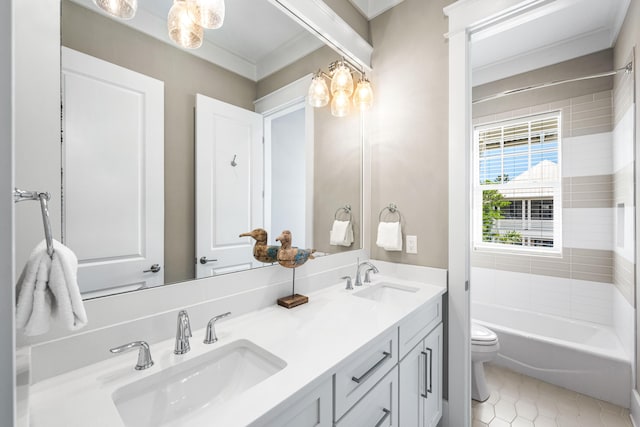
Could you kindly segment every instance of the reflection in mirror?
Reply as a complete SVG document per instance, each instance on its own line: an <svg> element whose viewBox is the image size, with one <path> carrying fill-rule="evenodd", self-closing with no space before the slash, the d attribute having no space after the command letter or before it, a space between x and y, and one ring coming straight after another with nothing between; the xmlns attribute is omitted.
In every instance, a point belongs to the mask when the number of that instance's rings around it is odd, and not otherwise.
<svg viewBox="0 0 640 427"><path fill-rule="evenodd" d="M334 52L266 0L228 1L224 27L206 32L203 48L189 52L173 46L166 36L166 17L171 1L140 1L136 18L125 23L106 17L88 0L62 0L62 51L63 147L63 240L80 258L79 282L85 298L111 294L265 265L247 260L252 253L253 240L238 235L259 227L268 228L270 242L285 228L293 229L293 246L312 247L325 254L361 248L361 121L357 114L339 120L325 111L310 109L301 97L297 105L286 105L260 115L253 113L255 99L266 95L261 88L277 89L338 58ZM329 236L336 209L349 203L353 208L354 243L349 247L329 245ZM215 102L223 109L216 119L199 119L205 107L197 105L196 96ZM248 129L226 114L229 109L253 114L260 123ZM199 142L209 143L209 170L200 168ZM139 18L147 27L144 33L132 27ZM229 139L216 133L225 126ZM240 135L251 135L246 143L236 138ZM262 131L267 139L262 149ZM197 206L208 206L212 209L203 211ZM274 87L272 82L286 82Z"/></svg>

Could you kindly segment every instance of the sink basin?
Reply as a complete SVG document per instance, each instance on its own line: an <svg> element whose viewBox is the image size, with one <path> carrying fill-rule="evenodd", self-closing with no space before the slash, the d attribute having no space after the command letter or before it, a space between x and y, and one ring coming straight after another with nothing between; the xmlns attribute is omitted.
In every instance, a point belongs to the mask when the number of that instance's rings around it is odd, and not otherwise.
<svg viewBox="0 0 640 427"><path fill-rule="evenodd" d="M141 427L181 425L184 418L195 415L199 411L218 405L240 394L286 367L286 362L248 340L238 340L218 349L166 369L116 390L112 398L125 425Z"/></svg>
<svg viewBox="0 0 640 427"><path fill-rule="evenodd" d="M387 282L381 282L359 291L356 292L352 295L380 302L389 303L408 301L406 300L412 297L412 294L416 293L420 288Z"/></svg>

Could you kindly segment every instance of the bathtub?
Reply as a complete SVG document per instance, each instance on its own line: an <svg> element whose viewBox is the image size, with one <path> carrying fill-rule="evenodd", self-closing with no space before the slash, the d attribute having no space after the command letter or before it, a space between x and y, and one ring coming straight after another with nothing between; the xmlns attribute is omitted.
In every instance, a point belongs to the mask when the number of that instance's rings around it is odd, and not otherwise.
<svg viewBox="0 0 640 427"><path fill-rule="evenodd" d="M497 334L500 345L499 353L494 363L508 368L517 372L621 406L629 409L632 384L632 366L630 356L626 354L620 341L612 328L588 322L584 322L497 305L474 302L472 306L472 318L478 323L489 328Z"/></svg>

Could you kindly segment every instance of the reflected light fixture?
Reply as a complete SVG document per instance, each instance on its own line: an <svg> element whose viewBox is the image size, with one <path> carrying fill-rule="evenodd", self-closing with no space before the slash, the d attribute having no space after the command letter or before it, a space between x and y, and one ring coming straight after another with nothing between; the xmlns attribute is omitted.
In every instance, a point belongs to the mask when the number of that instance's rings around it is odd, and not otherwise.
<svg viewBox="0 0 640 427"><path fill-rule="evenodd" d="M198 48L202 45L204 34L202 26L195 22L189 12L189 6L187 0L175 0L169 12L167 21L169 36L175 43L184 48L190 49L194 49Z"/></svg>
<svg viewBox="0 0 640 427"><path fill-rule="evenodd" d="M322 107L327 105L331 99L331 112L333 116L342 117L348 115L351 109L352 101L358 111L366 111L370 109L373 104L373 91L370 82L362 71L344 59L335 61L330 64L328 74L320 70L314 75L308 93L308 101L311 106L316 107ZM360 78L354 92L353 72L360 73ZM325 78L330 80L331 91L329 92Z"/></svg>
<svg viewBox="0 0 640 427"><path fill-rule="evenodd" d="M193 20L205 29L217 29L221 28L224 22L225 14L225 4L224 0L188 0L189 6L189 11Z"/></svg>
<svg viewBox="0 0 640 427"><path fill-rule="evenodd" d="M94 4L100 8L104 11L113 16L124 20L128 20L133 18L137 10L137 0L93 0Z"/></svg>

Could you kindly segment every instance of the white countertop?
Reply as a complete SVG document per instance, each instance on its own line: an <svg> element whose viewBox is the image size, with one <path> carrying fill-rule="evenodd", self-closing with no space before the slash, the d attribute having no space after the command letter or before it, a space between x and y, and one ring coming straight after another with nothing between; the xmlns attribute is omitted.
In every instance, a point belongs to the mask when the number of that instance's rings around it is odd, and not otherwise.
<svg viewBox="0 0 640 427"><path fill-rule="evenodd" d="M240 339L247 339L287 362L285 368L241 394L221 404L195 412L180 422L191 427L216 425L228 427L248 425L286 401L298 392L310 390L328 378L350 355L387 330L398 325L401 320L421 306L441 296L447 289L441 285L424 284L375 274L369 287L383 281L418 287L419 291L403 301L397 301L393 304L378 302L352 295L356 291L346 291L342 282L309 295L308 303L289 310L275 305L237 317L231 316L218 322L216 328L219 341L211 345L202 344L205 328L193 331L190 352L184 355L173 355L174 339L150 345L155 366L142 371L133 370L138 352L130 352L32 385L30 401L30 424L34 427L44 426L49 427L124 426L111 396L117 389L165 369ZM68 351L82 351L74 347Z"/></svg>

